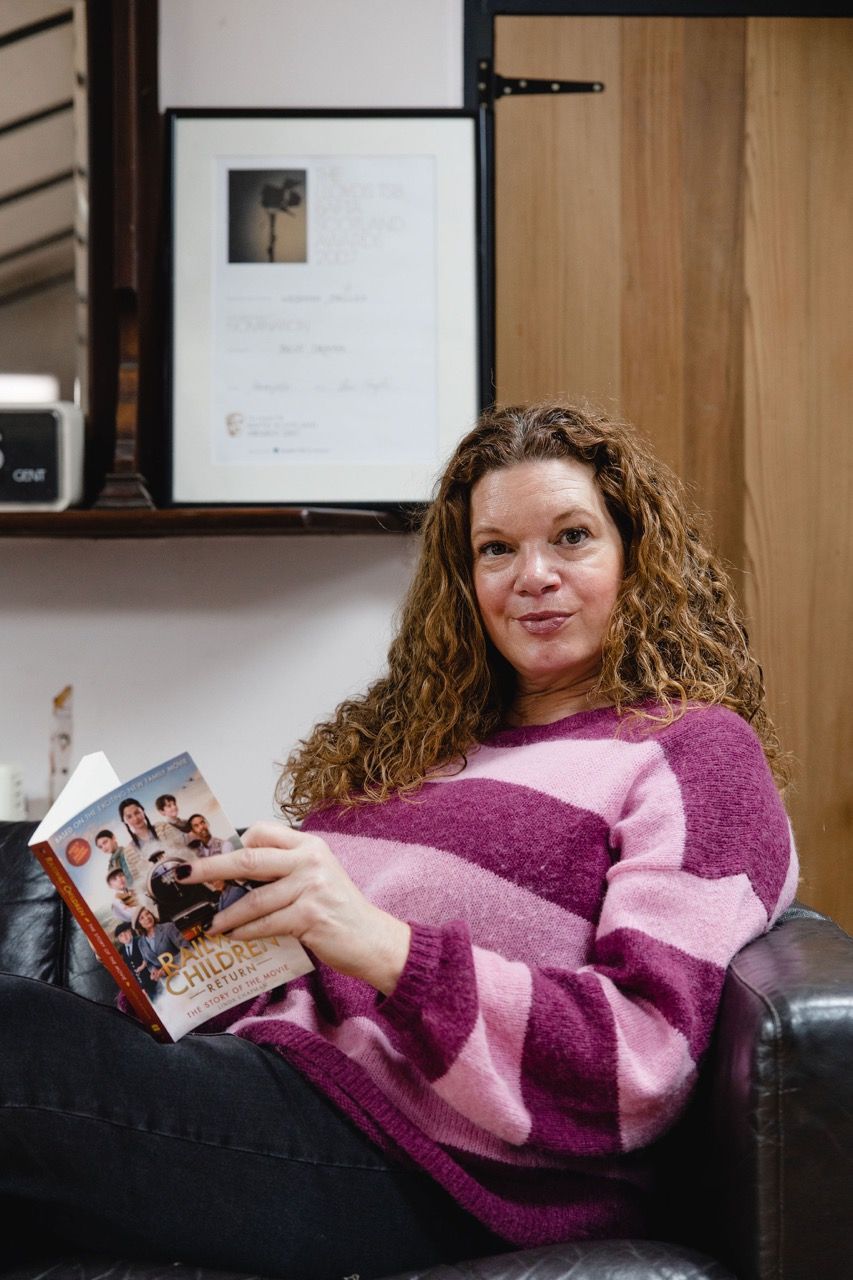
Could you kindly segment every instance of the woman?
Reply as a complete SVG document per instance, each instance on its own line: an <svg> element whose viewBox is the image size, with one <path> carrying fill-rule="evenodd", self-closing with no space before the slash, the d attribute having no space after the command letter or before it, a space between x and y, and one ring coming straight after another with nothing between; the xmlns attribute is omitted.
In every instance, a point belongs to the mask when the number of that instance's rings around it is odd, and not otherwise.
<svg viewBox="0 0 853 1280"><path fill-rule="evenodd" d="M316 972L223 1018L230 1034L188 1037L164 1052L129 1020L109 1023L110 1061L122 1063L118 1092L139 1095L138 1077L166 1072L181 1105L117 1119L135 1161L193 1164L210 1200L241 1198L210 1242L180 1206L157 1205L157 1223L137 1218L139 1242L156 1239L160 1255L272 1275L374 1277L525 1243L647 1232L647 1149L684 1107L710 1034L726 966L742 944L767 928L794 895L797 859L772 772L783 781L784 767L728 581L687 515L678 484L628 429L586 409L559 404L488 411L453 454L425 520L420 557L385 674L363 698L347 701L294 752L281 784L282 811L303 826L263 822L247 831L244 848L193 865L188 881L253 879L265 883L216 916L212 927L240 939L291 932L313 953ZM82 1236L92 1208L67 1191L67 1228ZM132 1248L119 1207L97 1226L119 1247ZM92 1009L87 1042L103 1050L109 1011ZM75 1116L96 1108L88 1087L74 1090Z"/></svg>
<svg viewBox="0 0 853 1280"><path fill-rule="evenodd" d="M127 857L134 859L134 881L137 876L137 868L142 879L146 881L151 868L147 864L150 855L158 849L166 847L170 852L185 852L187 843L184 837L173 824L167 821L152 823L142 805L134 798L128 797L120 802L118 813L126 828L130 837L130 844L125 851Z"/></svg>
<svg viewBox="0 0 853 1280"><path fill-rule="evenodd" d="M176 926L171 922L160 923L153 911L145 906L141 906L133 914L132 925L139 942L140 952L148 968L149 975L153 981L159 982L167 975L165 958L169 956L169 963L177 964L183 944L182 936Z"/></svg>

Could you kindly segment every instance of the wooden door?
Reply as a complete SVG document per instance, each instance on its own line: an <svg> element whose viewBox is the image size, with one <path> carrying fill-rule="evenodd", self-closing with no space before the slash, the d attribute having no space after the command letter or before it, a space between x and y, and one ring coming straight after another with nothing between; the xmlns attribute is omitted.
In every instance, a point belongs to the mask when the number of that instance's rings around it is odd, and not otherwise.
<svg viewBox="0 0 853 1280"><path fill-rule="evenodd" d="M603 94L508 98L496 103L496 397L504 402L567 394L606 404L638 425L687 483L697 504L710 515L716 545L734 570L782 739L795 756L796 782L788 798L805 869L800 895L853 928L853 676L846 661L853 633L853 403L853 271L849 246L853 225L853 22L846 19L498 17L494 68L503 76L603 81Z"/></svg>

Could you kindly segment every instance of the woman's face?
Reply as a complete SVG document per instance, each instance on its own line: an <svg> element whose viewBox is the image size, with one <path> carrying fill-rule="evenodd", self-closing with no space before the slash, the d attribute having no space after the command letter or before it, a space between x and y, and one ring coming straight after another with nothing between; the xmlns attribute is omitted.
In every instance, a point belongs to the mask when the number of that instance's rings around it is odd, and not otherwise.
<svg viewBox="0 0 853 1280"><path fill-rule="evenodd" d="M139 926L143 931L147 932L155 926L155 920L153 914L145 908L140 913L138 919Z"/></svg>
<svg viewBox="0 0 853 1280"><path fill-rule="evenodd" d="M145 813L141 806L134 804L126 807L123 816L126 823L134 832L143 831L147 833L147 822Z"/></svg>
<svg viewBox="0 0 853 1280"><path fill-rule="evenodd" d="M472 488L470 503L474 587L483 623L492 643L518 674L518 695L570 691L599 674L603 639L623 577L624 559L620 534L607 509L590 466L569 458L526 462L485 474Z"/></svg>

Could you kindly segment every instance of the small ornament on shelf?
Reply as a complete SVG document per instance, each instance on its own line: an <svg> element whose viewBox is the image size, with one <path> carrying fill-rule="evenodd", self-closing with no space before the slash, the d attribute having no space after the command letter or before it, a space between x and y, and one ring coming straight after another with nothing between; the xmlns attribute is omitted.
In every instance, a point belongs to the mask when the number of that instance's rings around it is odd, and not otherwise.
<svg viewBox="0 0 853 1280"><path fill-rule="evenodd" d="M52 804L64 787L69 777L72 754L73 728L73 687L69 684L53 698L50 749L49 801Z"/></svg>

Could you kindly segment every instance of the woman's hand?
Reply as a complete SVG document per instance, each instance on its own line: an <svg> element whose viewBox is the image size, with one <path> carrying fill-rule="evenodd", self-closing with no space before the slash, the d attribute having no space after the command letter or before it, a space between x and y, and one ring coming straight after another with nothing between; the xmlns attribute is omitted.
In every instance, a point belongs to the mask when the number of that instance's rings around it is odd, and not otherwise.
<svg viewBox="0 0 853 1280"><path fill-rule="evenodd" d="M193 861L186 883L198 883L219 880L248 880L264 882L213 918L210 933L227 933L238 941L285 934L295 937L321 961L338 971L364 980L386 995L394 989L407 959L411 933L409 925L372 904L353 883L324 840L274 821L253 825L243 837L244 849Z"/></svg>

